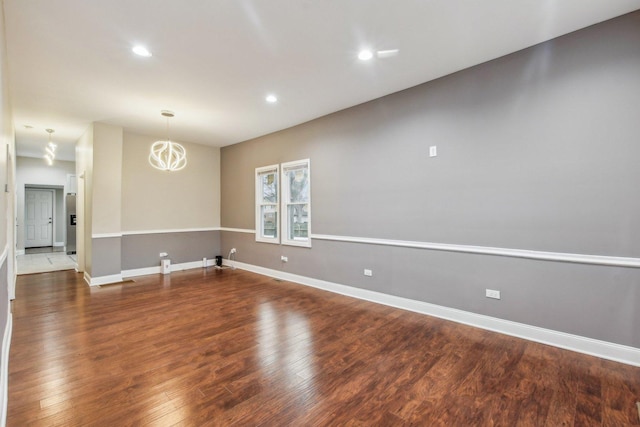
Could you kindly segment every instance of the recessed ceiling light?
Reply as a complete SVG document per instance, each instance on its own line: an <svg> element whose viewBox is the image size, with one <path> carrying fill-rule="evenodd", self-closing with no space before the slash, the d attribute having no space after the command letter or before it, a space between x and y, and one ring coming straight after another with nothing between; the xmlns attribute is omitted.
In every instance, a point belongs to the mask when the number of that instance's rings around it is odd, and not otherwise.
<svg viewBox="0 0 640 427"><path fill-rule="evenodd" d="M275 103L279 100L278 99L275 95L271 94L267 96L266 96L265 100L269 103Z"/></svg>
<svg viewBox="0 0 640 427"><path fill-rule="evenodd" d="M132 51L136 54L140 56L147 57L151 57L152 55L150 51L144 46L140 45L137 45L132 48Z"/></svg>
<svg viewBox="0 0 640 427"><path fill-rule="evenodd" d="M369 60L373 58L373 54L372 51L368 50L363 50L359 52L358 57L359 59L364 61Z"/></svg>

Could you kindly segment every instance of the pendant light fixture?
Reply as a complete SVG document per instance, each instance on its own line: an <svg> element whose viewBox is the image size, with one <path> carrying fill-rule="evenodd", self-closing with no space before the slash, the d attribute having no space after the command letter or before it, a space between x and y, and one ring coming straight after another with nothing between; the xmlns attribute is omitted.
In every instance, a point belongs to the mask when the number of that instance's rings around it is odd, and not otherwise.
<svg viewBox="0 0 640 427"><path fill-rule="evenodd" d="M49 166L53 165L53 162L55 158L55 151L57 147L57 145L52 142L52 133L55 132L53 129L48 128L44 130L49 133L47 146L45 148L45 153L44 158L46 159Z"/></svg>
<svg viewBox="0 0 640 427"><path fill-rule="evenodd" d="M166 110L162 110L161 115L166 118L166 127L167 139L163 141L156 141L151 147L149 158L149 163L156 169L167 171L178 171L184 168L187 163L185 148L181 145L170 140L169 135L169 119L175 116L173 112Z"/></svg>

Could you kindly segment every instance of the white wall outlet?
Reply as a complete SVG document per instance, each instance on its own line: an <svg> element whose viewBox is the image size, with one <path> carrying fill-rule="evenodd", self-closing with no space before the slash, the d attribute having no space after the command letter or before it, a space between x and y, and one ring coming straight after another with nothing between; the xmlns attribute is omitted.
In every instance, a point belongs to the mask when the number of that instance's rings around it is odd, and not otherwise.
<svg viewBox="0 0 640 427"><path fill-rule="evenodd" d="M230 251L231 254L235 254L237 252L236 248L232 248Z"/></svg>
<svg viewBox="0 0 640 427"><path fill-rule="evenodd" d="M432 157L436 157L437 155L437 146L430 146L429 149L429 156Z"/></svg>
<svg viewBox="0 0 640 427"><path fill-rule="evenodd" d="M281 256L281 261L285 263L288 262L288 257L284 256Z"/></svg>
<svg viewBox="0 0 640 427"><path fill-rule="evenodd" d="M367 276L371 277L373 274L371 269L364 269L364 275Z"/></svg>
<svg viewBox="0 0 640 427"><path fill-rule="evenodd" d="M160 257L164 257L168 256L168 253L166 252L160 252L159 255Z"/></svg>
<svg viewBox="0 0 640 427"><path fill-rule="evenodd" d="M501 299L500 292L501 291L496 290L486 289L486 297L489 298L497 299Z"/></svg>

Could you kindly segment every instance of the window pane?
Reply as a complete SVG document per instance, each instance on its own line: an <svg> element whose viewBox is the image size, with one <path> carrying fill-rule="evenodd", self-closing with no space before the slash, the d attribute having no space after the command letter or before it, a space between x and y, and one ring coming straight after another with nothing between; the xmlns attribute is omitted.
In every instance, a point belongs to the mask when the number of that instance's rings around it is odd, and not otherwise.
<svg viewBox="0 0 640 427"><path fill-rule="evenodd" d="M288 169L286 172L289 184L289 202L295 203L296 202L309 202L309 172L307 166L297 167L298 168Z"/></svg>
<svg viewBox="0 0 640 427"><path fill-rule="evenodd" d="M277 174L274 170L260 175L261 189L262 197L262 201L266 203L277 203Z"/></svg>
<svg viewBox="0 0 640 427"><path fill-rule="evenodd" d="M261 207L262 229L262 237L277 238L277 211L275 206L266 205Z"/></svg>
<svg viewBox="0 0 640 427"><path fill-rule="evenodd" d="M294 205L289 205L287 208L288 236L289 240L299 240L297 239L306 240L308 237L308 212L309 204L296 204Z"/></svg>

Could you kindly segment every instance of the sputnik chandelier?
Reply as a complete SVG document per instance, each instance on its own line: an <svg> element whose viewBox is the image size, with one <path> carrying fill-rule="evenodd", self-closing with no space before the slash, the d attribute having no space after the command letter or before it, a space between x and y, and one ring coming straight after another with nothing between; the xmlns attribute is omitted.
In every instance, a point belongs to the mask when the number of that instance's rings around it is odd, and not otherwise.
<svg viewBox="0 0 640 427"><path fill-rule="evenodd" d="M149 163L156 169L167 171L178 171L184 168L187 163L185 148L181 145L170 140L169 135L169 118L174 117L174 113L167 110L162 110L161 115L167 118L166 130L167 134L167 139L163 141L156 141L151 147L149 158Z"/></svg>

